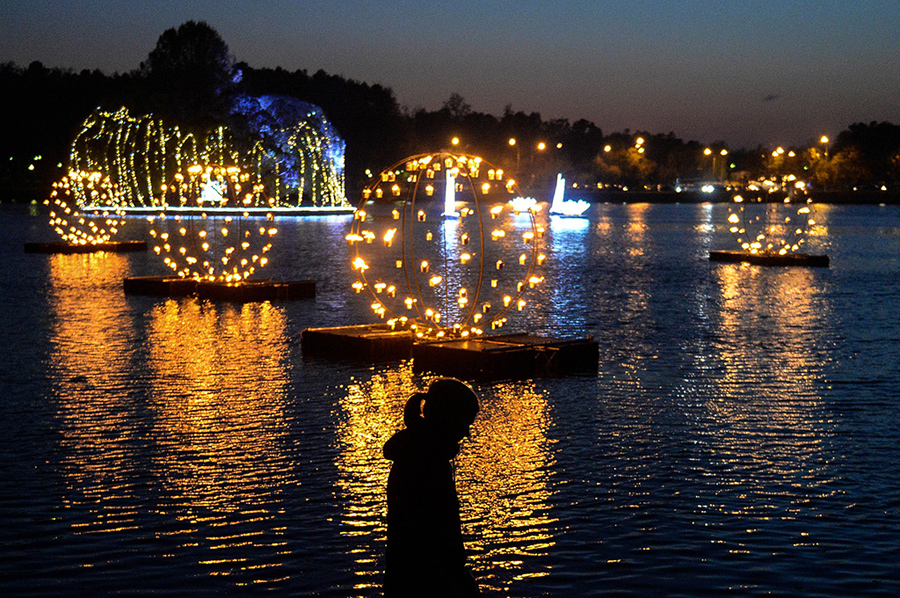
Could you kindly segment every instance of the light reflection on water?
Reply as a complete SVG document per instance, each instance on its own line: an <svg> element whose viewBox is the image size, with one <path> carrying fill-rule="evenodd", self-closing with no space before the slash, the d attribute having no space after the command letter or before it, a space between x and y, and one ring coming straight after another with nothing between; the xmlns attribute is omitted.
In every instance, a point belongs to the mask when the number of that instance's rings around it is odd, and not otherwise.
<svg viewBox="0 0 900 598"><path fill-rule="evenodd" d="M549 567L539 565L535 558L549 554L554 545L553 530L555 523L549 503L552 492L547 475L554 463L551 441L545 436L551 424L547 393L538 389L530 382L498 384L482 395L482 407L472 435L456 460L458 490L464 508L462 513L464 524L473 539L467 545L471 555L472 566L483 588L507 594L514 589L516 582L549 575Z"/></svg>
<svg viewBox="0 0 900 598"><path fill-rule="evenodd" d="M150 315L148 343L152 385L148 392L158 440L151 469L157 478L160 506L167 516L199 528L183 542L209 550L199 561L213 575L238 575L237 585L251 583L264 586L288 578L283 563L286 546L282 488L292 477L292 464L282 456L290 435L285 419L286 356L285 317L283 310L268 303L221 307L199 302L169 300L156 305ZM172 533L184 535L184 528Z"/></svg>
<svg viewBox="0 0 900 598"><path fill-rule="evenodd" d="M455 461L457 486L470 563L485 588L508 592L515 581L548 575L547 567L535 569L529 557L545 555L553 545L548 500L550 493L545 473L553 464L549 441L545 436L549 414L546 394L535 389L533 384L525 382L480 389L482 408L462 451ZM386 537L384 493L391 464L382 456L382 447L391 435L402 428L402 411L407 398L413 393L424 389L412 375L411 363L349 384L340 403L341 415L336 437L341 451L337 459L339 473L338 485L349 499L344 506L342 535L355 541L353 551L360 578L353 590L364 591L380 587L383 546Z"/></svg>
<svg viewBox="0 0 900 598"><path fill-rule="evenodd" d="M61 465L68 481L64 503L81 514L72 524L73 535L141 533L169 543L167 559L193 558L211 576L235 576L234 584L261 587L289 578L284 569L286 544L281 489L292 475L292 464L282 456L289 436L284 414L286 376L285 313L269 303L221 307L189 300L159 302L150 310L146 337L138 341L135 329L121 324L130 317L119 287L128 270L128 258L111 253L85 256L54 256L51 260L53 335L52 366L59 396ZM84 554L83 567L95 567L123 557L104 552ZM148 353L144 371L133 370L134 353L139 349ZM145 401L129 401L136 385L146 391ZM169 521L158 529L147 531L148 518Z"/></svg>
<svg viewBox="0 0 900 598"><path fill-rule="evenodd" d="M601 343L598 374L481 386L482 412L455 463L471 565L488 596L702 595L896 596L900 497L894 468L900 457L897 303L900 299L900 211L892 207L818 207L806 250L831 254L831 269L775 268L708 263L704 252L729 242L725 206L596 205L583 222L543 219L546 283L529 296L528 327L535 332L560 335L591 334ZM390 464L380 455L383 442L402 425L402 406L409 395L429 383L405 362L370 367L304 359L297 339L303 327L370 321L368 301L347 291L354 277L342 254L346 222L294 219L279 225L286 246L273 251L273 272L286 278L317 277L321 295L316 301L244 306L123 296L120 282L124 276L160 273L146 255L24 256L18 251L35 215L0 223L9 257L1 266L3 308L12 314L0 363L0 475L11 482L0 486L0 579L5 595L34 596L133 592L208 595L278 592L335 597L380 595L384 540L384 489Z"/></svg>
<svg viewBox="0 0 900 598"><path fill-rule="evenodd" d="M699 407L699 415L708 423L697 445L705 454L706 466L697 470L698 480L717 488L713 494L723 494L740 487L741 507L736 509L733 502L702 505L700 513L723 509L723 514L791 520L802 504L796 502L776 509L766 494L781 494L787 497L815 491L815 485L829 481L821 479L823 463L823 440L834 432L825 418L819 378L824 367L820 342L826 321L831 319L820 281L809 269L785 269L772 274L743 265L729 264L713 270L720 294L712 303L717 311L708 315L716 325L711 330L715 345L702 352L705 362L696 371L709 373L692 382L709 388L682 388L684 399L708 395Z"/></svg>
<svg viewBox="0 0 900 598"><path fill-rule="evenodd" d="M377 373L364 379L354 380L347 386L338 406L342 413L336 432L336 439L339 449L337 460L339 475L337 483L347 497L342 515L344 537L353 539L355 545L352 550L360 579L354 586L354 590L363 592L380 588L383 563L383 549L386 536L386 507L384 495L390 464L382 455L382 447L391 435L402 427L402 410L407 398L419 389L412 375L411 363L404 363L399 367Z"/></svg>
<svg viewBox="0 0 900 598"><path fill-rule="evenodd" d="M128 353L135 340L129 337L131 330L119 324L126 311L119 297L110 292L128 272L128 260L121 255L107 254L55 255L50 258L49 273L51 287L49 301L52 321L51 338L52 351L50 363L59 419L61 466L67 479L66 505L88 505L88 518L73 525L76 534L112 532L134 527L134 489L128 482L128 471L133 469L133 453L124 449L122 443L136 440L137 432L130 416L113 397L129 383Z"/></svg>

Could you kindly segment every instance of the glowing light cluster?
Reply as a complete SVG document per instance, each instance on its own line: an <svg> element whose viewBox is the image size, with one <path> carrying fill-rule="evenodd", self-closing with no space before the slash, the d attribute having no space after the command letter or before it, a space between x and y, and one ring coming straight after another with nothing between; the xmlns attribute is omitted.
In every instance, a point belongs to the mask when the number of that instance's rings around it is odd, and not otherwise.
<svg viewBox="0 0 900 598"><path fill-rule="evenodd" d="M533 211L536 212L540 210L540 206L538 204L536 199L532 197L517 196L508 202L513 211L517 213L529 211Z"/></svg>
<svg viewBox="0 0 900 598"><path fill-rule="evenodd" d="M257 209L277 209L299 207L304 204L315 207L351 207L344 196L344 144L318 109L290 113L296 120L285 124L272 117L260 125L261 114L268 115L264 107L256 104L252 123L247 125L251 132L250 140L239 145L228 127L222 125L204 137L167 124L152 115L131 116L125 107L111 113L98 109L85 120L70 149L70 163L73 169L103 173L120 191L125 208L155 208L167 203L163 193L173 181L173 177L195 164L228 164L240 167L260 190L253 199L259 204L246 207Z"/></svg>
<svg viewBox="0 0 900 598"><path fill-rule="evenodd" d="M270 213L264 217L252 217L249 212L234 214L224 212L219 208L230 205L255 205L258 186L248 184L249 176L235 166L207 165L193 165L184 172L175 175L171 184L166 187L165 196L178 210L173 213L165 205L158 215L148 217L154 252L162 256L165 264L179 277L220 282L240 282L268 263L266 255L272 247L270 240L279 232L273 223L275 217Z"/></svg>
<svg viewBox="0 0 900 598"><path fill-rule="evenodd" d="M352 288L368 295L372 310L394 327L407 327L423 338L467 337L503 327L511 314L526 309L525 292L544 281L535 270L546 258L537 248L544 231L536 224L533 207L516 212L508 202L510 196L519 196L515 181L477 156L437 153L413 156L382 172L372 185L365 189L346 240L352 247L351 264L358 277Z"/></svg>
<svg viewBox="0 0 900 598"><path fill-rule="evenodd" d="M804 243L809 227L815 226L815 219L812 210L812 199L804 197L798 201L789 196L781 202L748 202L740 195L735 195L729 208L728 227L742 249L751 253L773 253L781 255L797 252Z"/></svg>
<svg viewBox="0 0 900 598"><path fill-rule="evenodd" d="M121 197L116 187L98 172L77 172L73 171L54 184L49 198L43 204L50 206L50 224L65 242L83 245L105 243L110 241L124 224L122 211L118 207L121 203ZM98 208L86 209L85 203L108 206L102 209Z"/></svg>

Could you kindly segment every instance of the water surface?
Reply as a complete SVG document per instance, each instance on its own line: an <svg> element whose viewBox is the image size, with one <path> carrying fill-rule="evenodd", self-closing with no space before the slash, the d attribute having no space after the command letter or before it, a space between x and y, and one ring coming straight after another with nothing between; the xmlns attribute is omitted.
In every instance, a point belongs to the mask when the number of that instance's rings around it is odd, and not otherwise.
<svg viewBox="0 0 900 598"><path fill-rule="evenodd" d="M773 268L708 262L709 248L732 248L725 205L596 205L585 220L541 220L544 226L545 283L536 290L521 325L534 332L562 336L592 335L601 344L597 375L479 385L483 409L455 465L471 562L486 596L894 596L900 593L900 489L895 468L900 459L900 335L900 209L896 206L818 206L806 250L830 254L829 269ZM21 209L0 211L0 306L5 317L0 352L0 582L4 596L139 595L232 595L379 596L385 535L384 492L389 463L381 457L381 444L401 426L405 398L428 383L405 362L368 366L304 359L299 339L303 328L373 321L365 297L351 292L345 218L281 219L269 275L282 279L315 278L319 291L315 301L237 305L123 295L123 277L164 273L156 255L148 254L24 255L23 242L53 240L45 216ZM145 222L134 218L126 227L133 237L144 235Z"/></svg>

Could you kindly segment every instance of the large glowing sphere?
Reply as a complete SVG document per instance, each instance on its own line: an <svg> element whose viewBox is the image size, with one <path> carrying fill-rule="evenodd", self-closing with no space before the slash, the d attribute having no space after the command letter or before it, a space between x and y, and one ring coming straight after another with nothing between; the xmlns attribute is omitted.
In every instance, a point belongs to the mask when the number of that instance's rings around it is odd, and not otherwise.
<svg viewBox="0 0 900 598"><path fill-rule="evenodd" d="M728 228L742 250L752 253L772 253L782 255L797 252L805 242L810 227L815 226L815 221L810 198L803 196L799 198L789 197L776 201L747 201L740 195L735 195L729 207Z"/></svg>
<svg viewBox="0 0 900 598"><path fill-rule="evenodd" d="M236 166L208 165L193 165L185 172L177 174L165 190L166 204L157 215L149 217L154 252L162 256L165 263L178 277L221 282L239 282L251 276L257 269L266 265L272 237L278 233L271 214L261 217L251 217L249 213L241 211L242 207L255 204L259 190L255 186L247 184L248 177ZM177 211L167 212L168 204L177 207Z"/></svg>
<svg viewBox="0 0 900 598"><path fill-rule="evenodd" d="M318 107L291 99L268 96L252 98L242 96L235 104L235 117L243 118L239 136L224 124L201 135L189 132L149 114L133 116L124 108L114 112L97 109L85 120L70 149L70 163L74 169L100 172L116 184L124 199L123 204L130 209L157 208L168 200L159 193L177 183L171 177L198 163L226 163L238 165L255 184L265 188L265 193L255 196L261 203L250 207L261 210L298 208L303 204L309 207L351 207L344 195L344 143ZM178 209L171 201L168 209Z"/></svg>
<svg viewBox="0 0 900 598"><path fill-rule="evenodd" d="M121 197L116 188L108 179L97 172L77 172L73 171L54 184L50 197L43 202L50 207L50 224L65 242L82 245L90 245L109 242L124 223L122 212L115 207L121 205ZM86 204L106 206L103 208L93 208Z"/></svg>
<svg viewBox="0 0 900 598"><path fill-rule="evenodd" d="M519 194L515 182L503 172L477 157L453 153L438 153L413 156L386 170L365 190L346 239L352 247L351 264L358 277L353 289L368 296L372 310L394 327L407 327L423 338L466 337L502 327L512 315L527 308L526 292L543 281L536 268L546 257L537 248L544 230L537 226L533 209L518 212L507 202Z"/></svg>

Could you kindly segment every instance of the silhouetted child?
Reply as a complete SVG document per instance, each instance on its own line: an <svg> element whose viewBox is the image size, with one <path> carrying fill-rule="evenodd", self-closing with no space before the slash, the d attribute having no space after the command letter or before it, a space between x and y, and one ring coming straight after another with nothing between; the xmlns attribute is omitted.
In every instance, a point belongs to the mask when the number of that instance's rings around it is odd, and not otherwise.
<svg viewBox="0 0 900 598"><path fill-rule="evenodd" d="M393 462L387 485L388 529L384 594L386 598L415 597L467 597L480 595L476 582L466 567L466 556L462 538L459 505L451 462L460 450L459 442L466 437L479 409L477 396L470 387L456 379L443 378L432 381L427 393L416 393L409 398L404 411L405 429L394 434L384 445L384 456Z"/></svg>

